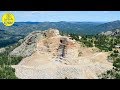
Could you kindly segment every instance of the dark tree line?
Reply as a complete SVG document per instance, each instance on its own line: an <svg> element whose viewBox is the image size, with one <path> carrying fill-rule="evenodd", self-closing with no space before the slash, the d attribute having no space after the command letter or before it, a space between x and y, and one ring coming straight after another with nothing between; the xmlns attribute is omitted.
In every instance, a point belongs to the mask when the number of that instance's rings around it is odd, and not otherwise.
<svg viewBox="0 0 120 90"><path fill-rule="evenodd" d="M17 77L15 75L15 69L11 67L11 65L15 65L19 63L22 59L22 57L10 56L9 54L13 49L19 45L20 44L15 44L15 45L7 47L6 46L6 51L5 51L1 53L0 54L0 79L17 79Z"/></svg>

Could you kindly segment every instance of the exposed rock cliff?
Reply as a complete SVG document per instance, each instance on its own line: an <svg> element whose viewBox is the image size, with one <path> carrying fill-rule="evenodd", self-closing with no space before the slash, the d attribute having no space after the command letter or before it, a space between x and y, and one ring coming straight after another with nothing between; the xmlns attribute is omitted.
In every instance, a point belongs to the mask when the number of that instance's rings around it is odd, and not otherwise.
<svg viewBox="0 0 120 90"><path fill-rule="evenodd" d="M116 29L116 30L104 32L100 33L103 35L110 36L120 36L120 29Z"/></svg>

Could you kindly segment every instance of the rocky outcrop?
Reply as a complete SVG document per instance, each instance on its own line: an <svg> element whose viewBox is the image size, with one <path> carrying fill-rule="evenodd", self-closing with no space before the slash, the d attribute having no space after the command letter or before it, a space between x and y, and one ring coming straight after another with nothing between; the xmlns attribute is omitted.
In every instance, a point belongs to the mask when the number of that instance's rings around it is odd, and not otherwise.
<svg viewBox="0 0 120 90"><path fill-rule="evenodd" d="M30 33L26 38L25 36L24 42L18 47L11 52L10 55L20 56L24 57L31 56L33 53L38 52L42 54L45 53L43 54L49 53L47 54L51 54L51 56L55 58L59 58L60 60L64 58L64 59L67 58L71 57L72 55L72 58L76 58L78 57L79 49L78 51L79 47L78 49L79 45L77 44L78 43L72 40L68 38L70 37L64 36L60 36L59 31L55 29L48 29L50 30L41 31L43 32L37 31L39 32L34 32Z"/></svg>
<svg viewBox="0 0 120 90"><path fill-rule="evenodd" d="M93 49L84 47L82 47L82 45L76 41L67 36L62 36L59 34L59 30L55 29L51 29L47 30L39 32L33 32L26 37L21 45L15 49L11 52L11 55L20 55L26 57L17 65L12 67L14 67L16 71L16 76L19 78L23 78L27 79L32 78L38 79L42 78L47 79L52 78L50 79L55 79L74 78L82 78L86 79L91 78L97 78L97 75L107 70L112 68L112 64L108 62L107 61L107 54L105 53L94 52Z"/></svg>
<svg viewBox="0 0 120 90"><path fill-rule="evenodd" d="M116 30L104 32L101 33L101 35L112 36L120 36L120 29L116 29Z"/></svg>
<svg viewBox="0 0 120 90"><path fill-rule="evenodd" d="M25 57L29 56L34 52L36 51L36 43L39 35L40 36L41 36L41 32L33 32L31 33L26 37L25 38L23 41L23 43L18 47L13 50L10 54L10 55L19 56Z"/></svg>
<svg viewBox="0 0 120 90"><path fill-rule="evenodd" d="M36 51L37 47L37 41L43 39L47 37L51 37L58 34L60 32L57 32L57 30L53 32L52 30L53 29L49 30L48 34L47 31L42 32L40 31L35 31L31 33L27 36L24 38L25 39L19 42L24 42L22 44L11 52L10 55L19 56L25 57L29 56Z"/></svg>
<svg viewBox="0 0 120 90"><path fill-rule="evenodd" d="M4 48L0 48L0 53L2 53L6 51L6 49Z"/></svg>

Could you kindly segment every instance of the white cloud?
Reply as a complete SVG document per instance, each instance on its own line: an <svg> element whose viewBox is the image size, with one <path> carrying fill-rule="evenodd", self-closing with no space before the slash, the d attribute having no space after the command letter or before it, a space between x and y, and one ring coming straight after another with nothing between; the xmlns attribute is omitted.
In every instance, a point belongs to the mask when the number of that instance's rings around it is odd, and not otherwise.
<svg viewBox="0 0 120 90"><path fill-rule="evenodd" d="M103 11L103 13L109 13L109 11Z"/></svg>
<svg viewBox="0 0 120 90"><path fill-rule="evenodd" d="M32 14L37 13L39 13L39 11L31 11Z"/></svg>
<svg viewBox="0 0 120 90"><path fill-rule="evenodd" d="M32 15L33 14L37 14L37 13L39 14L50 13L48 14L53 13L57 13L55 12L59 13L66 12L64 11L30 11Z"/></svg>
<svg viewBox="0 0 120 90"><path fill-rule="evenodd" d="M47 13L51 11L31 11L31 14L43 13Z"/></svg>

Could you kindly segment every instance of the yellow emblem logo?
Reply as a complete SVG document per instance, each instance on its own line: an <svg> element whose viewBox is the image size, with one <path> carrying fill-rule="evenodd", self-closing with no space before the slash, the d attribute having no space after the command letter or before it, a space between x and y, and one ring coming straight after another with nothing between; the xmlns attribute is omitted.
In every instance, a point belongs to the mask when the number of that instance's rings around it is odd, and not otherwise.
<svg viewBox="0 0 120 90"><path fill-rule="evenodd" d="M5 13L2 17L2 23L6 26L12 26L14 24L15 20L15 16L11 13Z"/></svg>

